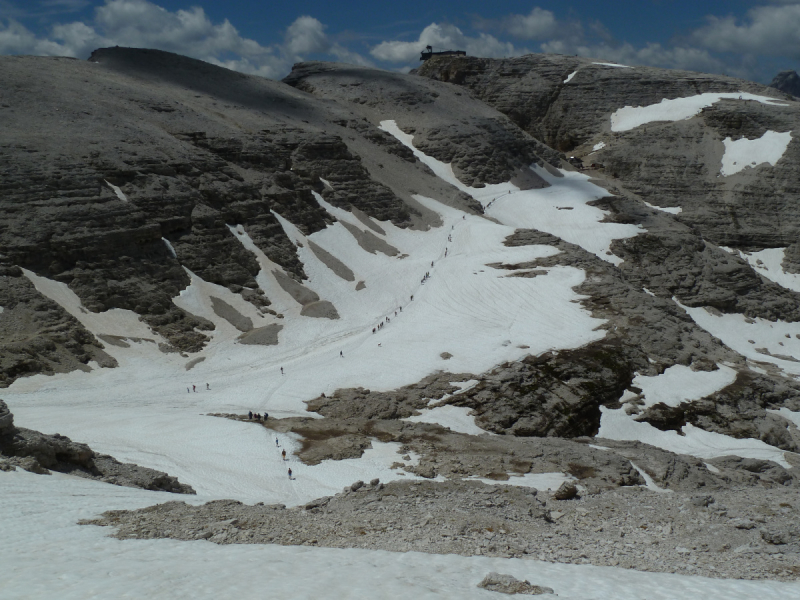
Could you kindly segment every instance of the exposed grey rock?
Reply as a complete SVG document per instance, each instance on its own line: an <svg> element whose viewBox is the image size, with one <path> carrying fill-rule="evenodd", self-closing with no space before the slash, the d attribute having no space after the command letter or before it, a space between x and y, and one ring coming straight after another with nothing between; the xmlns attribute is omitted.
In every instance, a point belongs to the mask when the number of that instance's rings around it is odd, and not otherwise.
<svg viewBox="0 0 800 600"><path fill-rule="evenodd" d="M792 70L783 70L775 76L770 84L771 87L796 97L800 97L800 77L796 71Z"/></svg>
<svg viewBox="0 0 800 600"><path fill-rule="evenodd" d="M279 340L279 333L284 327L279 324L271 324L266 326L254 329L242 335L237 338L240 343L248 345L277 345Z"/></svg>
<svg viewBox="0 0 800 600"><path fill-rule="evenodd" d="M17 466L27 471L39 474L49 474L51 470L129 487L186 494L195 494L193 488L162 472L132 464L119 462L111 456L96 454L88 445L74 442L67 437L59 434L48 435L32 430L14 427L12 414L5 403L0 399L0 451L0 470L7 471Z"/></svg>
<svg viewBox="0 0 800 600"><path fill-rule="evenodd" d="M89 370L87 363L94 360L104 367L116 367L118 362L103 351L103 345L73 317L60 306L38 292L18 267L3 268L0 264L0 306L4 307L0 321L0 387L8 387L17 377L39 373L50 374L78 369Z"/></svg>
<svg viewBox="0 0 800 600"><path fill-rule="evenodd" d="M0 438L13 435L17 429L14 426L13 415L4 401L0 399Z"/></svg>
<svg viewBox="0 0 800 600"><path fill-rule="evenodd" d="M528 595L551 594L555 592L550 588L531 584L528 580L521 581L510 575L490 571L478 585L478 587L492 591L511 595L515 594Z"/></svg>
<svg viewBox="0 0 800 600"><path fill-rule="evenodd" d="M785 247L795 243L800 223L800 213L794 210L800 190L797 167L800 156L800 143L793 139L783 158L774 166L757 166L728 177L719 177L724 139L756 139L769 130L783 132L800 130L800 103L787 101L785 106L768 106L755 101L723 100L704 110L697 116L685 121L648 123L629 131L610 132L610 115L624 106L646 106L670 99L692 96L707 92L737 93L746 92L781 99L782 95L767 87L729 77L640 66L633 68L611 68L595 64L593 59L545 54L533 54L509 59L489 59L470 57L441 57L427 61L417 72L425 77L457 85L509 117L517 126L555 149L579 156L586 163L602 163L604 176L615 179L630 192L658 207L682 207L678 220L697 228L704 239L719 245L750 248ZM773 214L782 214L781 228L773 228ZM602 141L606 147L594 152L594 145Z"/></svg>
<svg viewBox="0 0 800 600"><path fill-rule="evenodd" d="M223 318L240 331L247 332L253 330L253 321L248 317L246 317L228 303L214 296L210 296L212 308L217 315Z"/></svg>
<svg viewBox="0 0 800 600"><path fill-rule="evenodd" d="M574 498L578 495L578 491L577 487L574 482L570 481L565 481L556 491L553 495L553 498L557 500L569 500Z"/></svg>
<svg viewBox="0 0 800 600"><path fill-rule="evenodd" d="M273 544L411 551L469 556L516 557L555 562L631 568L644 571L688 574L719 578L795 580L800 553L796 532L796 491L781 487L771 488L731 485L714 493L718 502L703 508L691 504L692 492L657 493L640 487L615 488L558 504L559 511L547 510L553 501L549 494L509 485L488 485L475 481L393 481L386 484L349 490L296 507L249 505L230 500L213 501L197 507L176 501L133 511L110 511L97 518L81 523L114 527L113 536L122 539L149 539L206 540L219 544ZM760 529L738 529L733 519L746 519L763 524ZM295 469L299 480L304 476L301 465Z"/></svg>

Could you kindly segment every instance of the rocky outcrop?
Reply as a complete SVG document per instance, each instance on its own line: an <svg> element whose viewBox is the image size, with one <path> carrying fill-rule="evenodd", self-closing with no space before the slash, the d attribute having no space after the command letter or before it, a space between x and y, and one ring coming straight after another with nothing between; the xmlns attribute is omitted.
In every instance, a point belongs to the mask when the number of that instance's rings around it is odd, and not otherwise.
<svg viewBox="0 0 800 600"><path fill-rule="evenodd" d="M219 500L195 507L176 501L138 510L113 510L81 524L113 527L113 536L122 539L148 539L205 540L218 544L273 544L411 551L469 556L516 557L555 562L633 568L642 571L676 573L722 578L795 580L799 543L795 522L798 514L795 488L733 485L727 490L657 493L642 487L630 487L563 501L554 499L551 493L517 486L489 485L473 481L395 481L385 484L376 481L348 486L340 493L288 509L283 504L250 506L234 500ZM300 466L295 477L303 478Z"/></svg>
<svg viewBox="0 0 800 600"><path fill-rule="evenodd" d="M769 86L782 92L796 97L800 97L800 77L796 71L792 70L786 70L780 72L775 76Z"/></svg>
<svg viewBox="0 0 800 600"><path fill-rule="evenodd" d="M507 594L536 595L554 593L552 588L545 587L531 584L528 580L521 581L510 575L491 572L485 576L483 580L478 585L478 587L491 591Z"/></svg>
<svg viewBox="0 0 800 600"><path fill-rule="evenodd" d="M310 62L296 64L284 82L316 96L337 101L376 124L390 115L404 132L413 135L415 147L444 162L451 163L457 176L467 185L505 182L530 164L546 162L559 164L559 154L520 130L501 114L485 106L478 110L473 100L448 86L420 78L408 77L399 78L389 73L350 65Z"/></svg>
<svg viewBox="0 0 800 600"><path fill-rule="evenodd" d="M116 360L104 352L102 344L73 317L60 306L37 291L18 267L8 267L0 270L0 304L3 308L0 318L0 387L6 387L18 377L38 373L50 374L78 369L89 370L88 362L95 361L102 367L113 367L117 365Z"/></svg>
<svg viewBox="0 0 800 600"><path fill-rule="evenodd" d="M186 494L195 494L194 489L165 473L133 464L120 462L108 455L96 454L88 445L72 441L68 437L58 434L47 435L33 430L14 427L13 416L4 401L0 400L0 470L12 470L16 467L38 474L49 474L51 470L128 487L135 487L150 490Z"/></svg>
<svg viewBox="0 0 800 600"><path fill-rule="evenodd" d="M429 60L418 71L419 75L460 86L509 117L517 126L555 149L579 156L586 164L597 163L605 167L601 172L644 200L660 207L682 207L678 220L697 228L703 238L718 245L750 248L783 247L794 244L800 227L800 213L795 208L800 197L797 166L800 161L800 145L794 137L782 158L774 165L755 165L729 177L720 175L725 140L756 139L768 132L800 131L800 104L787 99L780 107L747 100L729 99L716 102L691 119L674 122L653 122L625 131L612 131L610 115L621 108L654 105L666 100L713 92L740 94L744 92L781 99L788 98L771 88L727 77L647 67L619 68L588 59L567 56L535 54L511 59L486 59L470 57L439 57ZM781 228L774 227L774 214L781 214Z"/></svg>

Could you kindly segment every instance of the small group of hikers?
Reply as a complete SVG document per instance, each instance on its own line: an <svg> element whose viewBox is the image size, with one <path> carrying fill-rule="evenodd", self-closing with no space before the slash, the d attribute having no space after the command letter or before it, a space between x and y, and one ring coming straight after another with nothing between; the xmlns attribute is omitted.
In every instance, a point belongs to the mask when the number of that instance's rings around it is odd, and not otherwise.
<svg viewBox="0 0 800 600"><path fill-rule="evenodd" d="M190 387L192 388L188 388L187 386L187 393L197 392L195 384ZM207 382L206 384L206 390L209 390L210 392L210 386Z"/></svg>
<svg viewBox="0 0 800 600"><path fill-rule="evenodd" d="M249 410L248 414L249 420L254 420L261 421L262 417L260 413L256 412L256 414ZM269 414L265 411L263 414L263 421L267 421Z"/></svg>

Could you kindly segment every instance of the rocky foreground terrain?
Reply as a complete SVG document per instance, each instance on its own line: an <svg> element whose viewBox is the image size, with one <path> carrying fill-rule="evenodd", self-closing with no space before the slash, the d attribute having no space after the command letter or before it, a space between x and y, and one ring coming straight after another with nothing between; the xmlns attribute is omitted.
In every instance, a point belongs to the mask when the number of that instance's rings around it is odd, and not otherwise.
<svg viewBox="0 0 800 600"><path fill-rule="evenodd" d="M268 363L275 377L283 377L283 363L316 349L291 347L292 323L307 323L330 354L340 353L342 370L354 369L336 344L353 332L325 328L351 322L350 299L393 279L361 276L350 245L324 246L320 237L340 224L360 252L401 264L411 253L394 246L388 230L451 237L442 215L423 199L433 198L463 218L503 226L502 257L535 250L537 259L489 261L473 272L532 283L564 268L580 273L572 303L598 322L589 342L539 350L517 343L513 357L476 372L448 370L449 360L476 341L462 338L408 386L339 386L330 391L314 371L299 374L319 390L285 400L221 397L206 422L258 427L300 442L289 463L307 467L360 458L379 441L399 446L393 481L355 482L340 493L297 504L251 504L219 499L198 507L175 501L139 510L112 510L85 523L112 526L116 537L203 540L219 543L307 545L517 557L729 578L797 580L800 575L798 504L800 377L800 286L792 279L800 270L800 102L782 91L726 77L603 63L575 57L536 55L504 60L441 56L408 75L332 63L299 63L283 82L263 80L157 50L98 49L89 60L0 56L0 211L0 381L12 410L41 380L119 370L149 379L146 365L180 359L180 378L248 345L253 367ZM193 481L114 461L68 439L16 427L1 403L0 466L41 472L51 469L149 489L191 493ZM516 191L578 188L576 169L601 191L586 207L603 213L595 227L620 226L603 251L545 219L540 226L494 211L480 192L510 182ZM641 382L675 372L694 378L731 376L716 388L666 401ZM779 158L740 165L726 157L732 143L771 140L775 133L787 142ZM630 125L628 110L703 96L695 114ZM728 442L730 455L675 452L656 440L685 438L694 431ZM413 420L435 409L466 412L475 424L468 432ZM603 436L610 412L650 435L648 439ZM274 414L259 424L231 405L262 402ZM390 299L381 328L412 302L405 290ZM536 485L537 475L562 474L564 486ZM320 284L319 263L347 290ZM584 214L564 202L559 214ZM451 180L428 157L449 165ZM457 298L441 318L458 313ZM178 381L182 397L197 392ZM164 406L178 402L161 389ZM769 458L748 455L754 444ZM523 315L509 313L509 330ZM121 389L107 393L112 408Z"/></svg>

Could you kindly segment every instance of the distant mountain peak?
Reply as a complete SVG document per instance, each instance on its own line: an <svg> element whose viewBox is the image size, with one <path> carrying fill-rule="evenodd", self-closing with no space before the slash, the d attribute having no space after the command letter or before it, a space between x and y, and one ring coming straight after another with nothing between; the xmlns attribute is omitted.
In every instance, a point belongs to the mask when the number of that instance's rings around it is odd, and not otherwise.
<svg viewBox="0 0 800 600"><path fill-rule="evenodd" d="M781 91L795 96L800 97L800 76L795 70L785 70L776 75L770 84L770 87L777 89Z"/></svg>

